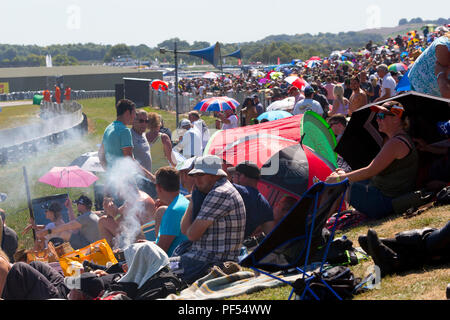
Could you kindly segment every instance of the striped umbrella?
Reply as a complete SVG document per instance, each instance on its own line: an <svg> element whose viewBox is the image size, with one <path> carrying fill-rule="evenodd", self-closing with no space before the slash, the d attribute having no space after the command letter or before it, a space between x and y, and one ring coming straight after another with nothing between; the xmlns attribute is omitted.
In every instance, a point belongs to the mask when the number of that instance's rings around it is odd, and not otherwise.
<svg viewBox="0 0 450 320"><path fill-rule="evenodd" d="M398 72L404 72L408 70L408 66L405 65L407 64L401 63L395 63L393 64L392 64L388 67L389 71Z"/></svg>
<svg viewBox="0 0 450 320"><path fill-rule="evenodd" d="M239 106L239 102L234 99L230 98L226 96L221 96L223 97L216 97L208 98L204 99L198 103L197 104L194 108L194 110L202 111L204 112L217 111L221 112L228 109L232 109L234 110Z"/></svg>
<svg viewBox="0 0 450 320"><path fill-rule="evenodd" d="M304 79L296 76L289 76L284 79L284 81L285 81L292 85L292 86L296 87L301 90L304 89L302 88L308 85L308 84Z"/></svg>

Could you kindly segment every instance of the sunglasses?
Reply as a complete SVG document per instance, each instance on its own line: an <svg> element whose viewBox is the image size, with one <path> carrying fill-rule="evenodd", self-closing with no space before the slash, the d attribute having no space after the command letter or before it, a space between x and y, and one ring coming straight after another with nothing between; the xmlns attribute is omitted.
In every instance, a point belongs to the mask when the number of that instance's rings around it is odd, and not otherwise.
<svg viewBox="0 0 450 320"><path fill-rule="evenodd" d="M381 113L377 113L376 117L381 120L385 119L386 116L395 116L391 114Z"/></svg>
<svg viewBox="0 0 450 320"><path fill-rule="evenodd" d="M147 123L147 124L151 121L149 120L139 119L139 123Z"/></svg>
<svg viewBox="0 0 450 320"><path fill-rule="evenodd" d="M202 177L206 174L204 173L196 173L190 176L194 177Z"/></svg>

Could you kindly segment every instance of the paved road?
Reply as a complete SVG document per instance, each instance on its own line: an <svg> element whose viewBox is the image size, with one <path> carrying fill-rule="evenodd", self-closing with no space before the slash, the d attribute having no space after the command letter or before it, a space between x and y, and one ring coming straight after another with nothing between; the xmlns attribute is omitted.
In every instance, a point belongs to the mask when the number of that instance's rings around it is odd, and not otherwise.
<svg viewBox="0 0 450 320"><path fill-rule="evenodd" d="M33 104L32 100L26 100L22 101L16 101L0 102L0 107L9 107L18 106L27 105L31 105Z"/></svg>

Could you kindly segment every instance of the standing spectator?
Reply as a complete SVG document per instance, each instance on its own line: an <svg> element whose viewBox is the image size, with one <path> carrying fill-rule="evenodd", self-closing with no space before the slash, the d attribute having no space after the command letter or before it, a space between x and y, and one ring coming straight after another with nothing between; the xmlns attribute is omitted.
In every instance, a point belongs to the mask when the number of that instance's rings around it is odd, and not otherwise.
<svg viewBox="0 0 450 320"><path fill-rule="evenodd" d="M128 156L132 158L132 152L133 148L131 132L127 127L127 125L132 125L136 114L136 108L134 103L130 100L122 99L116 104L116 112L117 116L116 120L106 127L103 137L102 143L99 152L99 157L103 167L107 169L111 168L117 159Z"/></svg>
<svg viewBox="0 0 450 320"><path fill-rule="evenodd" d="M205 148L210 138L209 128L208 127L204 120L201 119L200 116L199 112L195 110L188 112L188 118L195 127L201 132L202 144L202 150Z"/></svg>
<svg viewBox="0 0 450 320"><path fill-rule="evenodd" d="M326 80L326 84L325 82L324 88L326 89L327 93L327 97L329 104L333 105L334 97L334 88L335 84L332 82L332 78L331 77L327 77Z"/></svg>
<svg viewBox="0 0 450 320"><path fill-rule="evenodd" d="M8 257L10 262L14 262L14 254L18 247L18 237L16 232L11 228L6 225L6 218L5 211L0 208L0 249L4 250Z"/></svg>
<svg viewBox="0 0 450 320"><path fill-rule="evenodd" d="M191 122L187 119L183 119L180 123L180 128L186 130L182 137L180 137L180 142L173 149L177 151L182 153L185 158L190 158L196 156L201 156L203 151L202 150L202 146L203 144L200 131L194 126L192 126Z"/></svg>
<svg viewBox="0 0 450 320"><path fill-rule="evenodd" d="M445 36L440 37L434 40L432 44L418 57L411 68L408 76L413 90L419 92L440 97L450 98L450 82L448 77L450 64L450 32L447 32Z"/></svg>
<svg viewBox="0 0 450 320"><path fill-rule="evenodd" d="M146 137L150 145L152 157L152 172L156 172L159 167L165 166L169 164L174 167L176 166L176 162L172 155L172 143L168 135L160 132L161 124L161 119L158 113L152 112L148 112L148 118L149 122L148 125L149 131L146 133Z"/></svg>
<svg viewBox="0 0 450 320"><path fill-rule="evenodd" d="M352 94L349 100L349 109L348 113L350 117L351 116L353 112L357 110L368 103L367 97L364 91L361 89L359 79L357 76L355 76L351 78L350 83L350 87L352 90Z"/></svg>
<svg viewBox="0 0 450 320"><path fill-rule="evenodd" d="M243 125L245 126L253 124L252 120L256 118L257 118L258 114L256 108L254 104L254 99L250 97L247 97L242 104L241 114L244 121Z"/></svg>
<svg viewBox="0 0 450 320"><path fill-rule="evenodd" d="M253 101L256 108L257 116L262 115L260 114L264 113L264 108L260 101L259 100L259 96L256 92L252 97L253 97Z"/></svg>
<svg viewBox="0 0 450 320"><path fill-rule="evenodd" d="M175 169L167 166L159 169L156 173L156 188L160 202L168 204L168 206L160 206L157 210L155 216L156 226L155 231L157 234L156 244L164 250L170 258L173 251L179 244L188 239L185 235L181 233L180 224L182 218L190 202L180 193L180 173Z"/></svg>
<svg viewBox="0 0 450 320"><path fill-rule="evenodd" d="M193 169L189 174L194 176L196 188L207 195L196 218L192 220L192 210L187 212L182 218L181 230L192 243L191 247L181 255L170 258L172 271L189 284L206 274L212 266L221 264L228 261L237 261L244 238L246 216L244 202L239 193L227 179L227 173L222 170L222 160L216 156L204 156L196 159Z"/></svg>
<svg viewBox="0 0 450 320"><path fill-rule="evenodd" d="M221 129L224 130L235 128L239 126L239 123L238 118L235 114L233 109L228 109L223 112L224 113L220 112L217 114L220 122L222 123L222 125Z"/></svg>
<svg viewBox="0 0 450 320"><path fill-rule="evenodd" d="M59 86L55 86L55 99L56 103L60 104L61 102L61 90Z"/></svg>
<svg viewBox="0 0 450 320"><path fill-rule="evenodd" d="M319 102L324 112L324 117L325 119L328 115L329 111L329 106L328 99L321 93L320 88L317 83L312 83L311 86L314 90L315 92L313 96L313 100Z"/></svg>
<svg viewBox="0 0 450 320"><path fill-rule="evenodd" d="M315 92L313 88L310 86L308 86L304 88L305 98L297 103L294 107L293 111L293 115L302 114L303 114L307 111L313 111L317 113L321 116L325 115L324 114L323 110L319 102L313 100L313 96Z"/></svg>
<svg viewBox="0 0 450 320"><path fill-rule="evenodd" d="M133 125L131 129L131 133L133 142L133 155L136 160L146 169L151 173L152 167L152 160L150 150L150 146L144 133L145 133L149 121L147 112L141 109L136 111L136 116L134 120Z"/></svg>
<svg viewBox="0 0 450 320"><path fill-rule="evenodd" d="M291 86L288 91L288 96L293 97L295 98L294 103L294 107L296 103L304 99L305 97L297 87L293 86Z"/></svg>
<svg viewBox="0 0 450 320"><path fill-rule="evenodd" d="M153 198L156 197L156 192L154 184L154 175L150 172L152 172L152 159L150 151L150 146L145 135L145 132L149 122L147 111L140 109L136 111L136 116L132 126L131 131L133 142L133 155L140 165L147 170L149 175L151 175L152 179L148 179L144 176L137 174L136 180L139 188Z"/></svg>
<svg viewBox="0 0 450 320"><path fill-rule="evenodd" d="M374 96L374 89L371 83L368 79L367 74L365 71L363 71L359 74L360 86L362 90L363 90L367 97L368 103L370 100L370 98Z"/></svg>
<svg viewBox="0 0 450 320"><path fill-rule="evenodd" d="M159 115L161 126L159 130L159 132L166 134L169 138L171 141L172 139L172 133L170 129L164 126L164 120L161 115Z"/></svg>
<svg viewBox="0 0 450 320"><path fill-rule="evenodd" d="M397 85L395 81L392 77L388 69L387 65L383 64L382 64L377 67L377 72L380 78L381 84L381 88L380 97L379 97L373 101L375 102L382 101L391 97L395 96L395 91L396 85Z"/></svg>
<svg viewBox="0 0 450 320"><path fill-rule="evenodd" d="M337 114L342 114L345 116L349 115L348 114L349 104L349 100L348 99L344 97L344 88L340 85L336 85L334 88L334 96L335 98L333 103L333 107L331 111L328 115L329 117L333 116Z"/></svg>
<svg viewBox="0 0 450 320"><path fill-rule="evenodd" d="M372 103L379 97L381 89L380 85L379 85L377 77L373 74L371 76L370 74L369 80L372 85L374 94L372 95L374 96L369 96L369 102Z"/></svg>

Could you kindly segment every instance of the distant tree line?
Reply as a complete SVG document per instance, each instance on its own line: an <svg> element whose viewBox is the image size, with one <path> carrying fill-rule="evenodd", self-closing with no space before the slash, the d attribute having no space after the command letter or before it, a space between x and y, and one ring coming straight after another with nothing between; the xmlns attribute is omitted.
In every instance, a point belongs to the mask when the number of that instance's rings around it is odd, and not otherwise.
<svg viewBox="0 0 450 320"><path fill-rule="evenodd" d="M214 44L203 41L196 41L192 44L178 38L173 38L162 42L152 48L144 44L133 46L129 46L125 44L109 45L103 45L91 43L79 44L52 45L44 47L33 45L18 45L0 44L0 67L45 66L45 55L51 54L54 66L65 65L75 65L88 62L97 63L110 62L118 56L128 56L143 61L155 61L173 63L173 54L160 54L159 48L164 47L174 49L174 43L177 42L177 49L186 51L206 48ZM276 64L279 58L281 63L287 63L295 59L305 60L315 55L326 56L332 51L346 49L350 47L356 50L363 47L370 39L375 43L384 43L382 35L353 32L342 32L337 34L327 33L320 33L316 35L307 34L287 35L272 35L258 41L241 43L221 44L221 51L223 56L233 52L240 48L243 56L242 63L261 62L265 64ZM191 64L196 63L197 65L201 63L201 58L187 55L179 55L184 63ZM235 58L227 58L227 63L236 63Z"/></svg>
<svg viewBox="0 0 450 320"><path fill-rule="evenodd" d="M436 20L423 20L422 18L418 17L417 18L413 18L409 20L409 21L405 18L400 19L398 25L401 26L408 24L417 24L421 23L428 24L433 24L440 25L449 24L450 22L450 18L440 18Z"/></svg>

